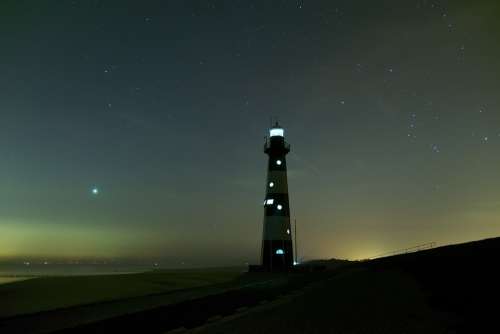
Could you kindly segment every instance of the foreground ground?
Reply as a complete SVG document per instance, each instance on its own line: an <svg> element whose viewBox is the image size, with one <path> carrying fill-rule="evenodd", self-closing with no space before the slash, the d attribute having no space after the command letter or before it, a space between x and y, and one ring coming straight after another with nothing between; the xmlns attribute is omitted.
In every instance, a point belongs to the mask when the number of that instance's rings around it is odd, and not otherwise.
<svg viewBox="0 0 500 334"><path fill-rule="evenodd" d="M500 333L497 304L500 299L500 272L498 268L500 253L500 237L480 241L443 247L421 252L390 257L366 262L340 270L338 274L326 280L316 282L303 289L276 301L194 329L189 332L208 334L223 333L432 333Z"/></svg>
<svg viewBox="0 0 500 334"><path fill-rule="evenodd" d="M244 268L233 267L235 268L223 268L191 270L169 270L132 274L85 276L51 277L44 277L22 281L10 284L0 285L0 318L10 317L15 315L35 313L49 310L66 308L78 305L101 303L107 301L137 297L164 294L176 290L192 288L230 281L241 274Z"/></svg>
<svg viewBox="0 0 500 334"><path fill-rule="evenodd" d="M414 279L408 276L394 271L376 272L364 269L355 269L340 274L327 280L317 282L280 299L265 304L232 317L195 329L193 333L213 334L220 333L366 333L446 333L446 325L440 315L427 305L425 295Z"/></svg>
<svg viewBox="0 0 500 334"><path fill-rule="evenodd" d="M210 294L218 293L239 282L232 283L245 269L240 267L225 268L158 271L134 274L68 277L44 277L0 285L0 333L47 333L85 323L90 323L122 315L177 303Z"/></svg>
<svg viewBox="0 0 500 334"><path fill-rule="evenodd" d="M68 307L29 315L0 318L0 333L45 333L57 330L61 333L164 333L168 332L219 333L493 333L500 332L496 321L497 311L495 304L500 298L499 275L497 268L500 242L497 238L359 263L344 264L327 270L289 274L268 274L214 273L206 276L213 278L200 281L204 274L200 272L195 287L178 283L177 287L144 296L134 296L123 299ZM166 285L181 279L174 275L164 281ZM137 292L123 282L121 289Z"/></svg>

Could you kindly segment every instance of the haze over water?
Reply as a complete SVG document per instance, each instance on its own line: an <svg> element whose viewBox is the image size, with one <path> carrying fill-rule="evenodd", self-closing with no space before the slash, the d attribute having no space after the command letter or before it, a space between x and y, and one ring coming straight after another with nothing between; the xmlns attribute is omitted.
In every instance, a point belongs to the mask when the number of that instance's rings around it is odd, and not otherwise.
<svg viewBox="0 0 500 334"><path fill-rule="evenodd" d="M142 265L106 264L100 264L96 265L92 264L32 264L28 265L24 264L0 264L0 284L5 283L24 278L46 276L72 276L95 275L123 274L130 273L136 273L153 270L154 266Z"/></svg>

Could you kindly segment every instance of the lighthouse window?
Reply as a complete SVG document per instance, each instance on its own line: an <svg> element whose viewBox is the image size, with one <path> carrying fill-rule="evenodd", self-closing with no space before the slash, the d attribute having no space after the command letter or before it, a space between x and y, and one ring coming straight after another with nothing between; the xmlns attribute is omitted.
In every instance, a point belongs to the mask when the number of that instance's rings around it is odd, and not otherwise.
<svg viewBox="0 0 500 334"><path fill-rule="evenodd" d="M274 199L267 199L266 202L267 205L272 205L274 203Z"/></svg>
<svg viewBox="0 0 500 334"><path fill-rule="evenodd" d="M275 253L278 255L283 255L284 253L283 249L277 249Z"/></svg>
<svg viewBox="0 0 500 334"><path fill-rule="evenodd" d="M270 129L270 137L279 136L283 137L284 135L284 130L281 128L272 128L274 129Z"/></svg>
<svg viewBox="0 0 500 334"><path fill-rule="evenodd" d="M274 186L274 182L270 182L269 185L270 188L273 188Z"/></svg>
<svg viewBox="0 0 500 334"><path fill-rule="evenodd" d="M281 160L277 160L276 163L277 165L281 165L282 163L282 161Z"/></svg>
<svg viewBox="0 0 500 334"><path fill-rule="evenodd" d="M283 206L282 208L282 205L278 204L280 205L277 205L277 209L280 210L282 210Z"/></svg>

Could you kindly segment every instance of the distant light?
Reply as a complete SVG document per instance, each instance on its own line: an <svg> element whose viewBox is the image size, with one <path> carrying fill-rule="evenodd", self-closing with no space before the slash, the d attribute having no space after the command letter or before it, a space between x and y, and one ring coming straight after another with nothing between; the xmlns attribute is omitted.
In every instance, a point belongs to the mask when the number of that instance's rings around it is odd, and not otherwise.
<svg viewBox="0 0 500 334"><path fill-rule="evenodd" d="M265 204L270 205L272 205L274 203L274 199L267 199L265 203Z"/></svg>
<svg viewBox="0 0 500 334"><path fill-rule="evenodd" d="M282 249L277 249L275 253L277 255L284 255L284 250Z"/></svg>
<svg viewBox="0 0 500 334"><path fill-rule="evenodd" d="M282 161L281 160L277 160L276 163L277 165L281 165L282 163Z"/></svg>
<svg viewBox="0 0 500 334"><path fill-rule="evenodd" d="M283 206L282 208L282 205L278 204L280 205L277 205L277 209L280 210L282 210Z"/></svg>
<svg viewBox="0 0 500 334"><path fill-rule="evenodd" d="M274 128L270 129L270 137L278 136L283 137L284 137L284 129L280 128Z"/></svg>
<svg viewBox="0 0 500 334"><path fill-rule="evenodd" d="M94 195L98 195L99 193L99 189L97 187L93 187L95 188L92 188L92 194Z"/></svg>
<svg viewBox="0 0 500 334"><path fill-rule="evenodd" d="M296 261L295 262L294 260L293 265L298 265L300 263Z"/></svg>
<svg viewBox="0 0 500 334"><path fill-rule="evenodd" d="M270 188L273 188L274 186L274 182L270 182L269 185Z"/></svg>
<svg viewBox="0 0 500 334"><path fill-rule="evenodd" d="M287 229L286 233L287 231L287 234L290 234L290 229Z"/></svg>

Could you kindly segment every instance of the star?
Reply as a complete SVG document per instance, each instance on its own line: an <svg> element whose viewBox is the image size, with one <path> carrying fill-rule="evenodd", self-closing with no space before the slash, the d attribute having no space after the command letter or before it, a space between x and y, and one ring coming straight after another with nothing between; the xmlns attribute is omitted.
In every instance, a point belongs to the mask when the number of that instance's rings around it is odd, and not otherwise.
<svg viewBox="0 0 500 334"><path fill-rule="evenodd" d="M434 153L440 153L440 150L438 145L437 144L433 144L432 143L431 148Z"/></svg>

